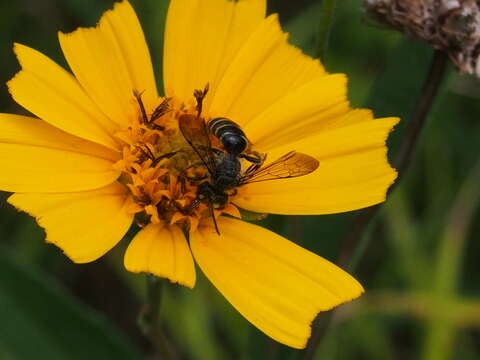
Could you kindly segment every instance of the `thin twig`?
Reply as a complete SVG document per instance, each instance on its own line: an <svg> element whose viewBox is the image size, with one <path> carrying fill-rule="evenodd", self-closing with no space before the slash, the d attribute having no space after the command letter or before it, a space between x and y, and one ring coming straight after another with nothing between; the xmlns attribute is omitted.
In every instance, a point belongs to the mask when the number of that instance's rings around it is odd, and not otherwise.
<svg viewBox="0 0 480 360"><path fill-rule="evenodd" d="M160 324L160 313L162 289L162 280L159 278L152 275L147 275L146 281L147 285L147 302L139 318L139 325L145 335L153 345L155 353L155 359L160 360L175 360L174 354Z"/></svg>
<svg viewBox="0 0 480 360"><path fill-rule="evenodd" d="M415 107L408 132L395 160L394 164L400 174L395 184L389 189L388 194L398 185L400 180L405 174L413 160L420 133L424 126L434 100L437 94L445 73L447 61L447 55L443 52L436 50L431 64L429 72L423 86L420 97ZM352 272L368 245L369 237L365 236L365 231L380 208L380 204L365 209L355 217L347 233L342 242L342 247L336 264L347 269ZM322 338L331 322L334 311L331 311L316 318L313 326L312 335L304 355L303 360L312 360L321 342ZM355 254L354 258L351 254Z"/></svg>
<svg viewBox="0 0 480 360"><path fill-rule="evenodd" d="M332 321L334 313L334 310L319 314L312 324L312 334L304 353L302 360L311 360L314 358L315 354L319 347L324 335L329 327Z"/></svg>
<svg viewBox="0 0 480 360"><path fill-rule="evenodd" d="M355 249L360 246L360 242L365 231L371 221L377 213L380 208L380 205L377 205L370 207L363 210L357 215L354 217L353 221L349 227L347 233L342 242L342 246L340 253L336 262L340 267L344 268L348 268L349 271L354 271L348 266L353 260L353 256Z"/></svg>
<svg viewBox="0 0 480 360"><path fill-rule="evenodd" d="M330 31L333 23L334 17L334 13L336 0L321 0L321 4L319 20L319 25L316 50L316 55L323 63L325 60L325 56L328 46Z"/></svg>
<svg viewBox="0 0 480 360"><path fill-rule="evenodd" d="M444 76L448 57L445 53L437 50L434 54L427 77L422 88L421 95L416 105L405 140L402 144L394 162L394 165L397 169L399 175L396 181L388 191L388 195L396 188L407 171L414 157L416 147L418 143L419 136L426 122L430 110ZM380 208L380 204L364 209L364 210L356 216L345 237L343 243L337 263L341 266L346 266L351 259L351 255L363 235L365 230Z"/></svg>

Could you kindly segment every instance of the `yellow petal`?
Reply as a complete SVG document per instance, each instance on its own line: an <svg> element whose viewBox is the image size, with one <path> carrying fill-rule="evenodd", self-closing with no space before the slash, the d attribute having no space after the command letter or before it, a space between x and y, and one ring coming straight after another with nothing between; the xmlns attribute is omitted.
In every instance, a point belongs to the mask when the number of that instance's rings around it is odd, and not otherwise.
<svg viewBox="0 0 480 360"><path fill-rule="evenodd" d="M277 15L271 15L262 22L255 30L240 49L231 62L216 90L212 95L213 101L210 112L211 116L226 116L242 125L262 112L277 100L301 86L325 74L324 70L320 62L305 55L297 48L287 42L288 35L282 32Z"/></svg>
<svg viewBox="0 0 480 360"><path fill-rule="evenodd" d="M8 84L9 90L16 102L34 114L58 128L75 135L115 149L117 146L111 135L117 128L115 124L105 116L85 93L73 76L47 57L35 50L20 44L15 44L14 49L22 69Z"/></svg>
<svg viewBox="0 0 480 360"><path fill-rule="evenodd" d="M290 92L271 106L250 121L246 122L243 128L257 151L267 151L276 145L294 141L296 139L305 137L322 130L332 119L344 117L349 111L347 96L346 77L342 74L335 74L317 78Z"/></svg>
<svg viewBox="0 0 480 360"><path fill-rule="evenodd" d="M302 177L253 183L240 188L238 196L232 201L237 205L250 211L283 214L325 214L349 211L370 206L385 200L387 190L396 177L396 172L388 163L385 141L393 126L398 122L398 118L368 119L361 121L353 117L352 125L333 128L293 142L284 141L283 145L274 148L268 153L271 161L290 151L294 150L308 154L318 159L320 164L317 170L311 174ZM358 112L364 116L370 112Z"/></svg>
<svg viewBox="0 0 480 360"><path fill-rule="evenodd" d="M50 125L46 122L42 120L26 116L0 113L0 143L12 143L70 151L90 155L113 162L119 161L120 155L119 151L108 148L98 144L69 134Z"/></svg>
<svg viewBox="0 0 480 360"><path fill-rule="evenodd" d="M0 174L0 189L4 191L21 192L65 192L89 190L102 187L115 181L121 173L113 168L113 163L117 158L118 154L100 145L75 137L53 127L40 120L23 116L4 114L0 114L0 166L2 170Z"/></svg>
<svg viewBox="0 0 480 360"><path fill-rule="evenodd" d="M167 278L174 283L179 283L188 287L194 288L196 278L195 269L192 256L186 240L182 232L175 226L168 227L161 223L159 224L150 224L139 232L134 238L130 244L125 254L124 263L127 270L137 273L142 272L150 273L162 277Z"/></svg>
<svg viewBox="0 0 480 360"><path fill-rule="evenodd" d="M55 194L42 194L36 193L26 194L18 193L11 196L7 201L18 209L26 212L35 217L38 223L46 232L46 241L54 244L63 250L70 259L78 264L96 260L116 245L128 230L133 219L133 215L128 215L126 211L126 188L117 182L101 189L83 192Z"/></svg>
<svg viewBox="0 0 480 360"><path fill-rule="evenodd" d="M133 101L132 90L143 92L142 98L148 108L152 108L157 101L157 91L149 51L140 25L136 15L129 2L125 1L115 4L114 9L106 12L102 17L96 28L81 28L69 34L58 33L62 50L69 65L78 80L88 94L109 118L122 125L127 125L129 118L137 113L138 105Z"/></svg>
<svg viewBox="0 0 480 360"><path fill-rule="evenodd" d="M217 235L212 227L203 227L197 232L191 235L190 243L195 259L207 277L236 309L248 320L266 334L277 341L295 348L304 348L311 331L310 325L318 312L328 310L340 304L358 297L363 291L361 285L342 269L322 258L263 228L234 219L222 217L218 220L221 236Z"/></svg>
<svg viewBox="0 0 480 360"><path fill-rule="evenodd" d="M266 0L242 0L238 1L220 0L171 0L169 7L166 25L164 55L164 79L166 93L170 96L174 95L184 101L193 100L193 89L202 89L209 82L212 95L219 81L244 41L264 18L266 9ZM212 97L208 96L207 101Z"/></svg>

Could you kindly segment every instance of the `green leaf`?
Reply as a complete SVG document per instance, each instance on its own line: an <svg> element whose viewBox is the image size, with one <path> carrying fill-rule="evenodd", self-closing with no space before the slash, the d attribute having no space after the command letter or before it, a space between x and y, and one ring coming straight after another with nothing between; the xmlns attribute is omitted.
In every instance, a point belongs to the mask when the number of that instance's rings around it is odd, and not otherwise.
<svg viewBox="0 0 480 360"><path fill-rule="evenodd" d="M182 353L192 360L200 360L204 359L215 360L232 358L228 356L216 335L215 329L214 318L215 312L212 306L212 298L207 291L211 285L208 284L208 280L199 272L197 272L197 281L194 291L177 285L165 284L170 286L164 287L164 293L161 317L172 336L180 345Z"/></svg>
<svg viewBox="0 0 480 360"><path fill-rule="evenodd" d="M91 310L71 297L50 278L39 269L22 263L13 257L3 248L0 253L0 317L2 321L0 328L0 355L7 354L5 357L19 360L24 359L72 360L77 359L114 359L118 360L129 359L139 359L140 355L135 352L126 339L114 329L97 313Z"/></svg>
<svg viewBox="0 0 480 360"><path fill-rule="evenodd" d="M307 54L313 56L314 50L313 51L314 45L315 32L318 27L318 20L321 4L317 2L302 10L298 15L289 21L283 26L284 30L290 34L289 41L303 50Z"/></svg>
<svg viewBox="0 0 480 360"><path fill-rule="evenodd" d="M113 8L113 2L106 0L65 0L60 4L58 5L62 10L67 11L70 16L74 16L80 26L85 27L90 27L95 26L99 19L102 13L108 10Z"/></svg>

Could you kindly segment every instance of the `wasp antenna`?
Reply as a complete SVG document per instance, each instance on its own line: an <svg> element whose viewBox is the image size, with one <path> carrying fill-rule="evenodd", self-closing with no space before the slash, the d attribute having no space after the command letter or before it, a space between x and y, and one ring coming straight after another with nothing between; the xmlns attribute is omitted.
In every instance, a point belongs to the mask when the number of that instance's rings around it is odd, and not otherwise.
<svg viewBox="0 0 480 360"><path fill-rule="evenodd" d="M220 235L221 235L220 233L216 219L214 215L212 215L212 217L215 229L217 234Z"/></svg>
<svg viewBox="0 0 480 360"><path fill-rule="evenodd" d="M217 222L215 216L213 204L211 200L209 198L208 205L210 213L211 216L214 224L215 229L218 235L221 235L219 230Z"/></svg>
<svg viewBox="0 0 480 360"><path fill-rule="evenodd" d="M155 158L155 156L153 161L152 159L152 163L151 166L156 166L160 161L164 159L168 159L176 155L177 153L177 151L173 151L173 152L166 153L159 156Z"/></svg>

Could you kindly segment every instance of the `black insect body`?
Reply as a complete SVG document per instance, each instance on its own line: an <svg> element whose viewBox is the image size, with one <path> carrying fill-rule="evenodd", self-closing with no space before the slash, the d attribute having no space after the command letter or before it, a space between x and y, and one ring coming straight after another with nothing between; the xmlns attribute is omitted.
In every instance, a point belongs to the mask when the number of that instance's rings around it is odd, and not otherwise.
<svg viewBox="0 0 480 360"><path fill-rule="evenodd" d="M212 134L220 140L226 152L237 157L245 159L253 163L261 163L262 161L260 155L254 152L248 154L244 152L248 149L249 142L245 134L238 124L227 118L220 117L212 119L207 122L207 131Z"/></svg>
<svg viewBox="0 0 480 360"><path fill-rule="evenodd" d="M191 205L192 209L202 202L208 203L217 234L219 230L213 212L215 208L220 209L226 205L230 196L236 192L236 188L251 183L270 180L284 179L306 175L317 169L319 162L315 159L307 155L293 151L289 152L275 161L264 166L265 156L258 162L253 161L247 169L242 170L240 159L243 153L237 154L217 149L212 147L206 125L203 119L196 115L186 114L179 117L179 126L183 136L198 156L208 172L208 176L197 180L202 182L197 187L197 200Z"/></svg>
<svg viewBox="0 0 480 360"><path fill-rule="evenodd" d="M248 143L247 137L243 131L236 123L229 119L219 117L221 118L215 118L207 122L207 127L208 131L218 138L222 143L226 151L231 154L235 155L239 155L246 150Z"/></svg>
<svg viewBox="0 0 480 360"><path fill-rule="evenodd" d="M235 188L240 180L241 168L240 158L246 155L242 153L247 149L248 143L247 137L243 131L236 123L229 119L225 118L214 118L207 122L206 127L207 132L210 133L219 139L223 146L225 151L220 150L212 147L214 162L212 170L211 182L206 181L200 184L198 191L198 196L200 200L206 199L210 200L214 208L221 208L225 206L228 200L227 191Z"/></svg>
<svg viewBox="0 0 480 360"><path fill-rule="evenodd" d="M221 208L225 206L228 200L228 196L227 192L239 186L241 179L241 164L239 154L220 150L212 147L206 126L202 118L192 115L182 115L179 120L180 129L185 138L190 145L201 159L201 163L207 168L209 179L203 178L197 180L205 180L198 186L197 193L198 200L206 200L214 208Z"/></svg>
<svg viewBox="0 0 480 360"><path fill-rule="evenodd" d="M266 157L254 152L247 152L249 142L245 134L238 124L227 118L215 118L206 123L201 117L203 99L208 91L208 85L203 91L197 90L193 93L197 101L197 114L184 114L179 117L179 127L185 139L195 152L208 172L207 176L194 180L201 181L197 188L197 198L189 208L193 209L201 202L206 202L209 207L216 231L220 234L214 215L214 209L221 209L227 204L229 197L236 193L236 188L251 183L270 180L284 179L306 175L312 172L318 168L319 162L310 156L293 151L289 152L271 163L264 165ZM225 149L212 148L209 133L218 138ZM252 163L247 169L242 170L241 158Z"/></svg>

